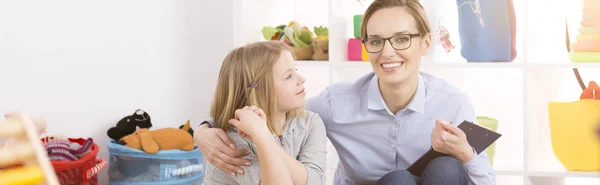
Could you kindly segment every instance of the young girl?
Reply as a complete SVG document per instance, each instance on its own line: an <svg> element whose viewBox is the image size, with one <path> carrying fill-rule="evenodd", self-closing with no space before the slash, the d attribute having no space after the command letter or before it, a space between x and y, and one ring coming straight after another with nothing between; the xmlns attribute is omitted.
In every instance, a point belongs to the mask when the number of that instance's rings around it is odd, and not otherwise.
<svg viewBox="0 0 600 185"><path fill-rule="evenodd" d="M250 161L251 165L244 167L243 173L238 174L225 171L213 165L214 161L206 164L205 185L218 184L293 184L297 185L314 184L324 184L325 178L324 172L326 161L326 138L324 125L320 117L314 113L304 110L305 94L303 84L306 80L296 72L293 62L293 58L288 47L283 43L275 41L265 41L251 44L235 49L226 56L222 65L210 113L216 127L223 129L235 144L237 149L246 149L250 152L242 158Z"/></svg>

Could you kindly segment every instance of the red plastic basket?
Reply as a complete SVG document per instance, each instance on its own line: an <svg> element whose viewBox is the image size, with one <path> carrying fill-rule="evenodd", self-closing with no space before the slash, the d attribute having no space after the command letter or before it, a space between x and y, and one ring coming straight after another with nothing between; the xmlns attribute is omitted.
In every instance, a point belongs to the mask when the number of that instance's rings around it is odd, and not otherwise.
<svg viewBox="0 0 600 185"><path fill-rule="evenodd" d="M51 165L52 164L59 179L61 185L98 185L97 175L99 171L106 167L106 162L102 159L96 157L99 151L97 144L93 143L92 147L90 152L83 156L77 161L51 161ZM79 138L69 138L69 141L83 145L87 139Z"/></svg>

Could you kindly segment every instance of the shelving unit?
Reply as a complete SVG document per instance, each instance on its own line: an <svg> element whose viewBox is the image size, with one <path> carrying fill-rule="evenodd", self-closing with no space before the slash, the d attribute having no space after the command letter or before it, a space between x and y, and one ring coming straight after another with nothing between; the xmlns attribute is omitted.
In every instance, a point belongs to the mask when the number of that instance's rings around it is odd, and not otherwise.
<svg viewBox="0 0 600 185"><path fill-rule="evenodd" d="M469 95L478 115L496 118L499 122L499 131L503 135L497 143L494 164L498 184L523 185L577 185L600 184L600 172L580 172L566 171L554 155L551 144L547 111L547 103L553 101L575 101L579 99L580 88L572 72L572 68L579 68L584 81L595 80L600 83L600 63L573 63L569 61L565 47L564 15L559 12L575 12L581 9L581 2L565 1L552 4L542 0L514 1L517 20L517 58L510 62L466 62L460 54L460 42L456 28L448 25L457 20L456 10L439 8L456 6L456 1L421 0L427 11L433 28L443 19L452 35L451 40L457 47L454 51L448 54L444 52L439 44L435 43L429 55L424 58L421 64L421 70L439 77L459 87ZM307 98L317 95L331 83L352 80L372 71L371 63L358 61L346 61L347 40L353 36L352 15L362 14L372 0L363 1L364 7L358 1L344 0L301 0L246 0L241 3L234 3L234 28L244 32L233 36L235 47L251 42L264 40L260 33L262 27L268 25L274 26L296 20L312 29L313 26L327 26L329 30L329 61L296 61L298 70L306 78ZM332 145L328 144L327 184L332 184L333 175L338 163L337 154ZM575 35L577 28L576 24L570 24L570 33ZM581 16L570 13L569 18Z"/></svg>

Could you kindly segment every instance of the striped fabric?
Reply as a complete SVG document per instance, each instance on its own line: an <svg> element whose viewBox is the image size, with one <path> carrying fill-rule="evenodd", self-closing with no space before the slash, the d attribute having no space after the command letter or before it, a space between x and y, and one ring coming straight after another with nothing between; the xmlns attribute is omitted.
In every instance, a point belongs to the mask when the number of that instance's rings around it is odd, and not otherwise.
<svg viewBox="0 0 600 185"><path fill-rule="evenodd" d="M185 175L190 174L194 172L201 172L203 169L203 165L191 165L184 167L175 169L169 168L165 169L165 178L172 178L170 177Z"/></svg>
<svg viewBox="0 0 600 185"><path fill-rule="evenodd" d="M98 172L105 168L107 166L107 162L99 158L98 157L96 166L95 166L87 171L87 178L90 179L94 176L98 174Z"/></svg>
<svg viewBox="0 0 600 185"><path fill-rule="evenodd" d="M75 161L79 159L79 157L72 154L71 153L68 149L53 147L55 148L48 148L46 149L48 153L50 160L55 161L67 160L68 161Z"/></svg>
<svg viewBox="0 0 600 185"><path fill-rule="evenodd" d="M67 140L60 139L56 139L48 140L45 145L45 148L48 153L50 160L57 161L62 160L75 161L89 152L90 152L93 144L93 140L89 137L82 146L77 143L73 143Z"/></svg>

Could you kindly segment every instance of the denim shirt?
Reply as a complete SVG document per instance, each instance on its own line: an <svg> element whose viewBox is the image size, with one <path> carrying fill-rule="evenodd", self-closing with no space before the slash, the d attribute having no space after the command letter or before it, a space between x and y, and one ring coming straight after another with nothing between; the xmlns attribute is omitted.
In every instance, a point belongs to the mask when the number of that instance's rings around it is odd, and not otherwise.
<svg viewBox="0 0 600 185"><path fill-rule="evenodd" d="M321 185L325 183L326 155L326 137L324 124L319 116L312 112L305 110L303 115L290 119L286 123L281 137L274 135L273 138L286 152L305 166L307 171L307 185ZM256 185L260 184L260 169L257 147L249 140L240 136L234 128L226 133L236 145L238 149L244 148L248 149L251 153L242 157L248 160L253 164L244 168L244 173L233 176L222 170L210 163L205 161L206 171L203 185L232 185L236 184L243 185ZM211 125L215 125L212 120L207 120Z"/></svg>
<svg viewBox="0 0 600 185"><path fill-rule="evenodd" d="M431 133L434 127L436 119L443 119L451 122L456 125L466 120L476 123L476 115L468 97L457 88L442 80L426 73L420 73L416 93L406 108L396 113L392 113L387 107L380 93L377 76L372 72L353 82L342 82L333 84L328 87L320 94L308 100L306 108L320 115L324 122L327 132L327 136L337 151L340 160L334 178L334 185L353 185L372 184L387 173L398 169L402 170L406 169L422 155L431 148ZM463 164L469 176L470 184L485 185L495 184L495 175L485 151L477 155L470 161Z"/></svg>

